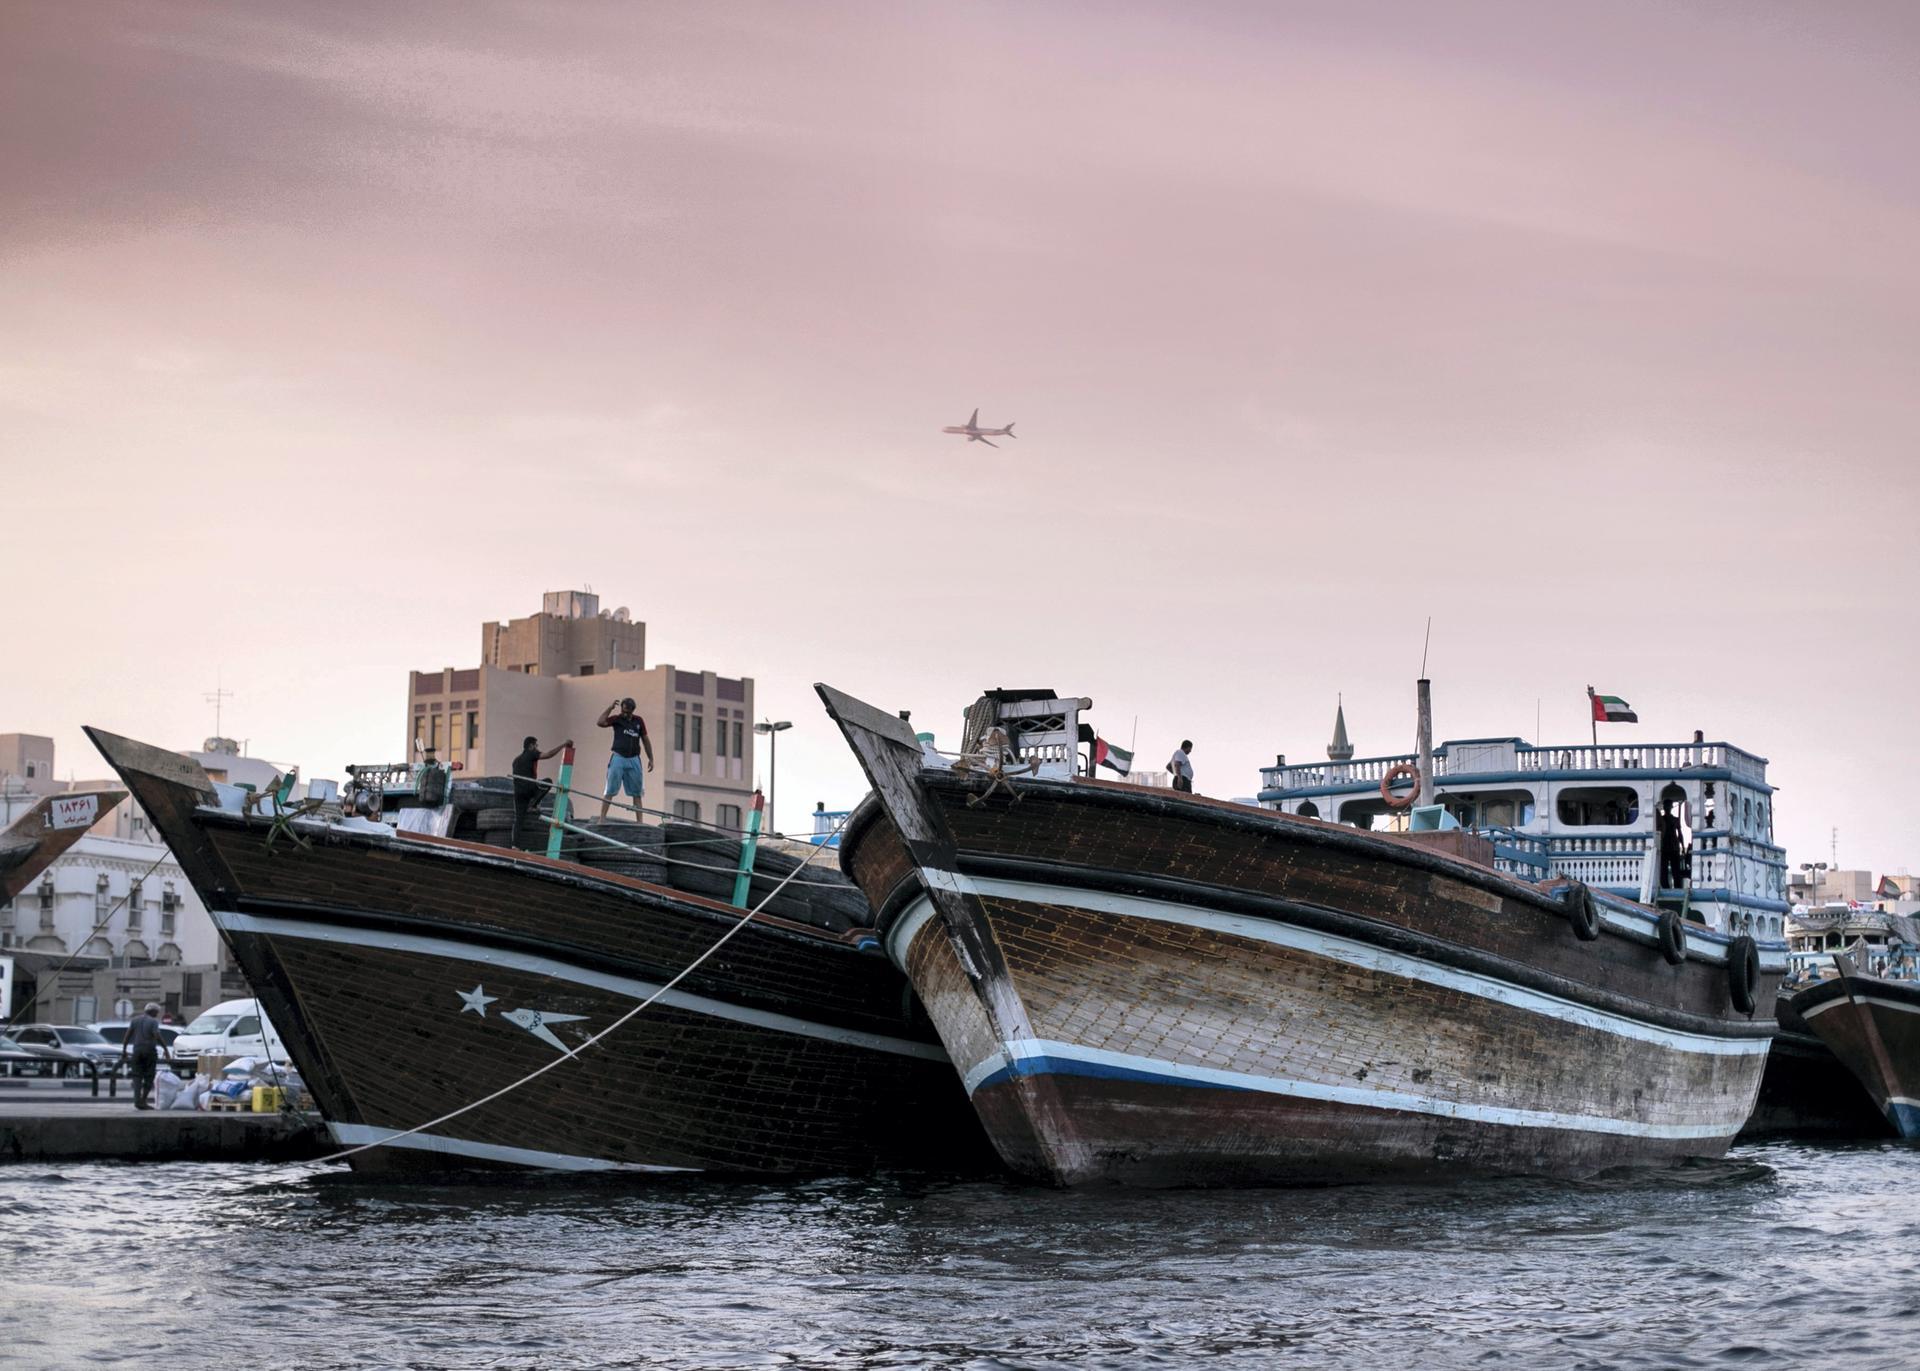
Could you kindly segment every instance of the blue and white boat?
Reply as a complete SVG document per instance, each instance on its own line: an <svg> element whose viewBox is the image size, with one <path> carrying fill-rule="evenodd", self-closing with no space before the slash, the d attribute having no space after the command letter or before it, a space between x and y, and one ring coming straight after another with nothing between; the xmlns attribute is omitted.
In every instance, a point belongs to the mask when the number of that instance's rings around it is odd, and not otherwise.
<svg viewBox="0 0 1920 1371"><path fill-rule="evenodd" d="M1781 943L1787 914L1785 852L1773 839L1773 789L1766 780L1766 759L1725 742L1693 741L1544 746L1516 737L1452 740L1433 747L1433 794L1408 811L1385 783L1390 772L1418 773L1416 753L1354 758L1341 709L1326 760L1291 764L1283 754L1262 771L1261 807L1373 829L1459 827L1492 839L1497 868L1527 881L1576 880L1601 893L1647 906L1676 908L1713 933Z"/></svg>

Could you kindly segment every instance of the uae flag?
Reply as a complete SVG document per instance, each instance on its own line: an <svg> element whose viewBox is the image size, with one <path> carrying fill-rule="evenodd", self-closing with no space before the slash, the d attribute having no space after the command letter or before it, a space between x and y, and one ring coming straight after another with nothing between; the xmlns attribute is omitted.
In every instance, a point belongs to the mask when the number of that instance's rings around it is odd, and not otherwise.
<svg viewBox="0 0 1920 1371"><path fill-rule="evenodd" d="M1899 899L1902 892L1897 882L1891 876L1883 876L1877 890L1878 897Z"/></svg>
<svg viewBox="0 0 1920 1371"><path fill-rule="evenodd" d="M1637 715L1626 701L1619 697L1597 694L1588 688L1592 707L1592 717L1595 722L1638 722Z"/></svg>
<svg viewBox="0 0 1920 1371"><path fill-rule="evenodd" d="M1129 775L1133 758L1132 752L1115 747L1096 735L1094 747L1094 759L1096 766L1106 766L1123 776Z"/></svg>

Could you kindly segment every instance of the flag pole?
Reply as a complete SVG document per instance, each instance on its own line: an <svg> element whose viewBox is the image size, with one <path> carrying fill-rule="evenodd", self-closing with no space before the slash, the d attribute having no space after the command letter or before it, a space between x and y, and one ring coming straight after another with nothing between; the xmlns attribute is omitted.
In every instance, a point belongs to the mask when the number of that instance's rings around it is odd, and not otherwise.
<svg viewBox="0 0 1920 1371"><path fill-rule="evenodd" d="M1587 694L1589 699L1590 729L1593 743L1597 748L1597 711L1594 706L1595 693L1590 684L1587 688Z"/></svg>

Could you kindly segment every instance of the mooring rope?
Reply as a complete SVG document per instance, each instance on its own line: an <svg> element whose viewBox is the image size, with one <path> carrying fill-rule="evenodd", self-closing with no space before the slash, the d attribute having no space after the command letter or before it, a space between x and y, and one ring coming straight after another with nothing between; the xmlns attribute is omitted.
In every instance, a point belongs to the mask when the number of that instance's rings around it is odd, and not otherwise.
<svg viewBox="0 0 1920 1371"><path fill-rule="evenodd" d="M546 826L555 827L631 852L655 862L684 866L694 869L726 875L738 875L738 867L717 867L680 858L659 855L653 847L643 847L623 842L589 828L566 821L555 821L550 818L542 821ZM849 891L855 889L850 882L791 880L794 885ZM755 870L752 878L763 881L773 879L770 873L761 873ZM816 851L828 845L821 843L812 845Z"/></svg>
<svg viewBox="0 0 1920 1371"><path fill-rule="evenodd" d="M587 1049L594 1046L652 1005L694 971L766 908L776 894L825 847L821 845L802 859L786 877L756 905L745 913L717 940L671 979L606 1028L510 1084L439 1117L375 1141L352 1147L319 1159L322 1163L339 1161L439 1126L504 1096L574 1058Z"/></svg>

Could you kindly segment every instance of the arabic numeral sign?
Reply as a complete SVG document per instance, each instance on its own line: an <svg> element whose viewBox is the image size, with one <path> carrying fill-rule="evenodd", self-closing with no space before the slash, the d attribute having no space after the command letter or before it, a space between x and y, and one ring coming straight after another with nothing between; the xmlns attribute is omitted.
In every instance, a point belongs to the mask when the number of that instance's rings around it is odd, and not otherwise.
<svg viewBox="0 0 1920 1371"><path fill-rule="evenodd" d="M53 797L50 806L50 824L53 829L65 829L79 827L90 827L97 819L98 800L96 796L85 795L73 797Z"/></svg>

